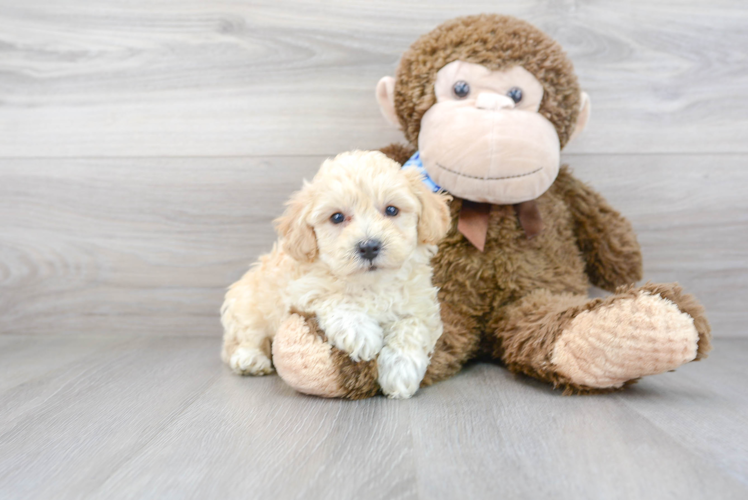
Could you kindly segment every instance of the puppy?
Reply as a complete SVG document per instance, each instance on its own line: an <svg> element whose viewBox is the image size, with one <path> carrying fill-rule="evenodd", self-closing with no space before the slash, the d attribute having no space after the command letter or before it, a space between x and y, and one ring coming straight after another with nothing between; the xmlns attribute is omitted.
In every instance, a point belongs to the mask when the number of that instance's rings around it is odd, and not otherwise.
<svg viewBox="0 0 748 500"><path fill-rule="evenodd" d="M229 288L220 314L225 334L221 358L239 375L262 375L272 372L271 343L277 329L293 308L314 314L332 345L348 353L354 361L377 359L380 386L387 397L408 398L416 392L424 375L434 346L442 331L436 288L432 286L430 261L436 250L436 244L446 233L449 222L448 196L434 193L426 187L415 169L404 169L381 153L355 151L325 161L313 180L292 196L285 212L276 222L280 238L270 253L265 255L238 281Z"/></svg>

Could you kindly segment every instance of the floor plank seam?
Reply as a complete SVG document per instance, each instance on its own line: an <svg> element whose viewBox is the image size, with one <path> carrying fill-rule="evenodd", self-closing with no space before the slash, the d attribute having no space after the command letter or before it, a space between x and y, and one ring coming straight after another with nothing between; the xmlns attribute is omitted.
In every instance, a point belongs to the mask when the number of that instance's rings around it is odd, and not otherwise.
<svg viewBox="0 0 748 500"><path fill-rule="evenodd" d="M100 483L95 492L99 492L112 477L121 469L138 456L141 452L161 435L165 431L212 387L219 379L222 374L218 373L203 385L202 390L196 391L193 397L188 400L187 404L183 405L178 411L164 419L164 423L156 430L154 430L153 435L146 440L139 446L131 451L120 463L112 467L110 472Z"/></svg>
<svg viewBox="0 0 748 500"><path fill-rule="evenodd" d="M38 382L44 378L49 378L50 375L64 370L71 365L77 363L82 362L88 359L94 359L98 358L101 352L116 347L120 347L136 343L137 338L123 338L122 342L104 346L80 358L72 360L49 371L41 372L31 378L25 380L15 385L7 387L0 392L0 398L5 393L15 390L27 384ZM113 336L106 338L115 338Z"/></svg>
<svg viewBox="0 0 748 500"><path fill-rule="evenodd" d="M670 431L650 418L639 410L627 400L626 394L615 394L616 399L621 402L624 406L644 420L653 428L657 430L677 447L696 460L705 463L710 462L697 450L693 450L685 445ZM746 487L746 491L748 494L748 477L744 474L741 475L740 471L729 468L717 461L712 463L719 469L723 471L726 475L738 481Z"/></svg>

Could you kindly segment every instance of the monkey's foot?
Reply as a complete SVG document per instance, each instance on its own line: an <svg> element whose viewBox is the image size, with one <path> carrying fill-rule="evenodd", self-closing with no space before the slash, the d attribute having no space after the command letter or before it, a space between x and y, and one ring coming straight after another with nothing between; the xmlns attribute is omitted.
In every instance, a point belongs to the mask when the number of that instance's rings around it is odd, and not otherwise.
<svg viewBox="0 0 748 500"><path fill-rule="evenodd" d="M682 294L679 285L648 285L640 289L622 288L613 296L598 302L591 302L586 309L574 317L561 333L554 346L551 359L556 371L576 385L596 389L621 387L627 382L646 376L673 370L685 363L703 357L709 349L709 327L700 305L689 295Z"/></svg>

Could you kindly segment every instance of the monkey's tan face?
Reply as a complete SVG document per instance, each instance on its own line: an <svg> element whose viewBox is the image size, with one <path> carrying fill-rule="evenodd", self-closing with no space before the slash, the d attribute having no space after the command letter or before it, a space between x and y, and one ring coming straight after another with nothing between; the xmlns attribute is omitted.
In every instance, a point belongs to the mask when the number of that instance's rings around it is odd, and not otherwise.
<svg viewBox="0 0 748 500"><path fill-rule="evenodd" d="M533 75L518 65L506 71L492 71L481 65L456 61L443 67L437 74L435 89L437 102L423 115L418 143L421 158L428 173L435 182L454 195L475 201L499 204L512 204L535 199L548 189L558 174L560 159L560 146L557 133L553 125L538 112L543 96L543 87Z"/></svg>

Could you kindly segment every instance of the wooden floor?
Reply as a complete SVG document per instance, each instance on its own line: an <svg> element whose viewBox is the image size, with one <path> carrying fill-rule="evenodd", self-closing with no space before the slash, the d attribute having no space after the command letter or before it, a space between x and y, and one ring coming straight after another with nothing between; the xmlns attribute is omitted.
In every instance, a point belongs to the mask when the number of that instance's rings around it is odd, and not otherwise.
<svg viewBox="0 0 748 500"><path fill-rule="evenodd" d="M633 499L748 499L748 150L748 8L744 0L486 0L456 1L317 0L0 0L0 500L91 498L212 498ZM708 360L645 381L618 395L568 398L496 366L479 364L407 401L328 401L296 395L276 377L256 379L232 377L218 359L221 332L217 314L225 288L274 240L272 224L287 197L315 172L323 158L345 150L378 148L403 137L381 117L372 92L379 77L393 73L399 57L414 39L448 18L482 12L510 13L534 23L564 45L592 102L592 117L585 132L564 150L562 159L632 221L643 247L646 281L678 281L706 305L717 348Z"/></svg>
<svg viewBox="0 0 748 500"><path fill-rule="evenodd" d="M318 399L297 394L276 377L244 378L233 375L219 363L214 339L3 336L0 340L0 493L2 499L135 498L164 498L435 499L619 498L624 499L744 499L748 497L748 378L745 368L748 339L720 340L707 362L692 363L673 373L648 378L623 393L590 397L565 397L536 382L509 374L504 368L488 364L473 364L457 377L419 392L413 400L395 401L380 397L357 402Z"/></svg>

